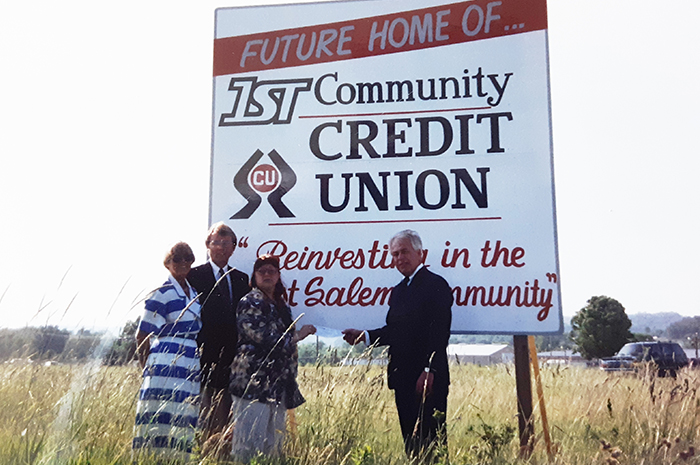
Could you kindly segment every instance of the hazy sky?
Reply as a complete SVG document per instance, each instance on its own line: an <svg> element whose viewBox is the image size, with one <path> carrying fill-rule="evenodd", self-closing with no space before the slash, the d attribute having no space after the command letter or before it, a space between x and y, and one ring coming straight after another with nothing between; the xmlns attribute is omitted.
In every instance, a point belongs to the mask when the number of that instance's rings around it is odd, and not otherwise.
<svg viewBox="0 0 700 465"><path fill-rule="evenodd" d="M264 2L212 1L184 2L147 1L98 2L33 0L0 3L0 222L0 326L53 324L98 328L136 318L141 312L140 298L166 278L161 257L171 244L181 239L193 246L198 263L205 259L204 237L208 219L214 8ZM552 112L562 299L566 321L594 295L608 295L620 301L630 314L675 311L688 316L700 314L695 290L699 280L698 214L700 161L695 137L700 129L700 91L694 82L700 71L698 56L700 3L695 0L644 1L552 0L548 1Z"/></svg>

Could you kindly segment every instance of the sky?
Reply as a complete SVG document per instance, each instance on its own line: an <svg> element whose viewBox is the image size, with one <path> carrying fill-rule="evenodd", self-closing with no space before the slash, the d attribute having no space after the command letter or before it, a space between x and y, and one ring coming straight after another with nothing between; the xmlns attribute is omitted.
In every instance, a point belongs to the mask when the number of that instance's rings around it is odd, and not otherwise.
<svg viewBox="0 0 700 465"><path fill-rule="evenodd" d="M206 259L204 237L208 227L209 169L211 148L212 60L215 8L270 3L232 0L105 2L36 0L31 2L0 1L0 328L54 324L71 329L117 327L140 316L144 294L161 284L167 275L161 261L166 250L178 240L191 244L199 263ZM621 302L628 314L674 311L685 316L700 315L695 289L699 280L698 216L700 160L696 141L700 123L700 90L693 80L699 73L700 3L693 0L646 1L548 0L551 99L562 306L566 323L592 296L607 295Z"/></svg>

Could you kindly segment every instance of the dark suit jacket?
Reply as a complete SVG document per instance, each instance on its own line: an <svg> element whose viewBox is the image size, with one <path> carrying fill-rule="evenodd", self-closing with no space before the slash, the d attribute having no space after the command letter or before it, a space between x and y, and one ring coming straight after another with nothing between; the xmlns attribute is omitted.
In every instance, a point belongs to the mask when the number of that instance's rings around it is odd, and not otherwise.
<svg viewBox="0 0 700 465"><path fill-rule="evenodd" d="M237 342L236 308L239 300L250 291L248 275L235 269L229 273L233 298L231 303L221 291L220 285L214 288L216 282L211 264L207 263L193 268L188 275L187 279L200 295L202 326L197 338L198 345L201 349L202 380L208 385L216 389L228 389L230 365L235 355Z"/></svg>
<svg viewBox="0 0 700 465"><path fill-rule="evenodd" d="M453 297L449 285L443 278L424 267L417 272L408 286L402 282L393 288L389 302L390 306L384 327L369 331L370 342L389 346L388 387L392 389L402 388L415 389L415 385L424 367L430 367L434 375L433 386L437 388L446 388L449 383L449 374L447 358L447 349L450 333Z"/></svg>

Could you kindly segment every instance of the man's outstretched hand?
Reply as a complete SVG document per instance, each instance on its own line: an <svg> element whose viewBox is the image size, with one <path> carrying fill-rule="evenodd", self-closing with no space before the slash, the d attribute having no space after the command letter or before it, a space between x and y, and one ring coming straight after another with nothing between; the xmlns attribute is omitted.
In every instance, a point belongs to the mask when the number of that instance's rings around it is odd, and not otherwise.
<svg viewBox="0 0 700 465"><path fill-rule="evenodd" d="M365 335L364 331L355 329L346 329L342 331L343 338L348 344L355 345L360 342L364 342L366 343L365 339Z"/></svg>

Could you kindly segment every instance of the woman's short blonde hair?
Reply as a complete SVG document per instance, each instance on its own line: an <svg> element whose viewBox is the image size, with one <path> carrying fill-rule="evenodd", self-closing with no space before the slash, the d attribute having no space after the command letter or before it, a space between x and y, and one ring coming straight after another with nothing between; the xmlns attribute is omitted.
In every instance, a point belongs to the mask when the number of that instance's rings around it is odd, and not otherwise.
<svg viewBox="0 0 700 465"><path fill-rule="evenodd" d="M171 263L174 257L181 257L191 262L194 262L195 258L192 250L188 244L184 242L178 242L170 248L170 250L166 253L163 264L167 267Z"/></svg>

